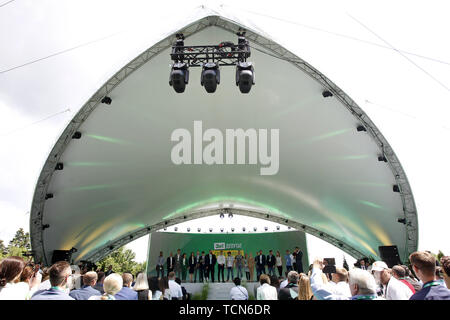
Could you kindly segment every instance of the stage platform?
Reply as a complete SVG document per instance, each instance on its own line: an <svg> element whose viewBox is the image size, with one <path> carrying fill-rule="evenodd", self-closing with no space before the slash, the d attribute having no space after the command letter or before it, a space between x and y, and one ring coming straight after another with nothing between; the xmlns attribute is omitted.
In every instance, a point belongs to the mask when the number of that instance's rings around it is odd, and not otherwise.
<svg viewBox="0 0 450 320"><path fill-rule="evenodd" d="M230 300L229 294L231 289L235 284L232 282L224 282L226 283L218 282L208 282L209 287L208 296L207 300ZM193 295L198 294L196 293L201 293L204 283L182 283L186 290ZM254 296L256 300L256 289L259 285L259 282L243 282L242 286L246 287L249 294L249 296Z"/></svg>

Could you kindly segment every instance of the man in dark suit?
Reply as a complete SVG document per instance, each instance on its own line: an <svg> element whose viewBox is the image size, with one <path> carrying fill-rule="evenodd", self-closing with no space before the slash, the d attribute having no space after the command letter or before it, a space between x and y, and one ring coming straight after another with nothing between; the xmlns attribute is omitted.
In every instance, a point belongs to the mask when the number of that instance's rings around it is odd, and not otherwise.
<svg viewBox="0 0 450 320"><path fill-rule="evenodd" d="M297 253L295 257L296 263L297 272L300 274L301 273L303 273L303 266L302 261L303 253L297 246L295 252Z"/></svg>
<svg viewBox="0 0 450 320"><path fill-rule="evenodd" d="M202 251L201 255L198 261L199 267L199 282L203 282L204 281L206 266L206 260L205 253L206 252Z"/></svg>
<svg viewBox="0 0 450 320"><path fill-rule="evenodd" d="M181 278L181 259L182 261L181 249L178 249L175 258L174 272L175 272L177 277Z"/></svg>
<svg viewBox="0 0 450 320"><path fill-rule="evenodd" d="M168 275L168 274L174 270L175 258L174 260L173 254L171 251L170 254L168 258L167 259L167 277Z"/></svg>
<svg viewBox="0 0 450 320"><path fill-rule="evenodd" d="M265 273L266 257L262 254L262 250L260 250L258 255L255 258L256 267L257 273L257 278L259 282L260 275Z"/></svg>
<svg viewBox="0 0 450 320"><path fill-rule="evenodd" d="M213 253L211 249L209 252L209 255L206 256L206 272L205 274L208 280L210 278L213 283L214 281L215 265L217 261L216 257Z"/></svg>
<svg viewBox="0 0 450 320"><path fill-rule="evenodd" d="M269 250L269 254L266 259L266 261L268 268L268 274L271 275L275 275L274 267L276 262L276 259L274 255L272 250Z"/></svg>

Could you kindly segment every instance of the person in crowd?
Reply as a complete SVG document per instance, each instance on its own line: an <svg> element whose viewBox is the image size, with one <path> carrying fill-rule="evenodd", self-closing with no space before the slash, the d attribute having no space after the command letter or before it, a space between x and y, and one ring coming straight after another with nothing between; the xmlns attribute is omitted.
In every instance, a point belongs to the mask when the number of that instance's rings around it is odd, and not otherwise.
<svg viewBox="0 0 450 320"><path fill-rule="evenodd" d="M160 279L159 286L161 290L163 296L162 300L172 300L172 294L169 285L169 281L168 277L164 277ZM173 274L175 278L175 273L173 273Z"/></svg>
<svg viewBox="0 0 450 320"><path fill-rule="evenodd" d="M181 279L177 278L175 278L175 282L180 285L182 292L182 299L180 300L191 300L190 297L191 296L190 293L188 293L184 286L181 285Z"/></svg>
<svg viewBox="0 0 450 320"><path fill-rule="evenodd" d="M217 257L218 271L218 281L219 283L222 276L222 282L225 282L224 277L224 271L226 260L225 256L223 254L223 250L221 250L219 256Z"/></svg>
<svg viewBox="0 0 450 320"><path fill-rule="evenodd" d="M285 260L286 262L286 271L287 273L292 270L293 270L293 256L294 255L290 254L290 250L286 250Z"/></svg>
<svg viewBox="0 0 450 320"><path fill-rule="evenodd" d="M296 269L299 274L302 273L303 273L303 263L302 265L303 252L297 247L296 246L295 253L296 251L295 261L296 265Z"/></svg>
<svg viewBox="0 0 450 320"><path fill-rule="evenodd" d="M158 279L164 276L164 260L163 253L161 250L158 257L157 256L156 270Z"/></svg>
<svg viewBox="0 0 450 320"><path fill-rule="evenodd" d="M163 300L163 294L162 289L161 289L159 284L162 279L154 276L148 278L149 292L153 293L152 294L151 299L148 300Z"/></svg>
<svg viewBox="0 0 450 320"><path fill-rule="evenodd" d="M242 255L240 250L238 250L238 254L235 257L235 265L237 272L237 277L241 279L242 277L243 279L243 271L242 273L243 265L243 259L244 259Z"/></svg>
<svg viewBox="0 0 450 320"><path fill-rule="evenodd" d="M22 287L22 289L25 294L25 300L29 300L34 293L38 290L39 284L36 283L36 277L41 277L42 280L42 275L38 274L36 274L40 271L36 268L40 267L36 265L35 266L28 264L24 268L20 277L20 282L16 283L18 287Z"/></svg>
<svg viewBox="0 0 450 320"><path fill-rule="evenodd" d="M182 280L185 281L186 281L186 278L188 266L188 260L185 253L182 254L181 265L181 270Z"/></svg>
<svg viewBox="0 0 450 320"><path fill-rule="evenodd" d="M234 276L234 262L235 264L234 258L231 254L230 250L227 254L226 262L227 270L227 282L231 281L230 280L230 274L231 276L231 280L233 280Z"/></svg>
<svg viewBox="0 0 450 320"><path fill-rule="evenodd" d="M251 252L250 251L249 256L247 262L249 270L250 276L250 281L252 281L253 282L255 278L254 277L255 264L255 260Z"/></svg>
<svg viewBox="0 0 450 320"><path fill-rule="evenodd" d="M121 290L115 294L115 299L118 300L138 300L138 296L137 292L130 288L133 281L133 275L130 273L123 273L122 278L123 282L123 286ZM106 293L106 288L105 291Z"/></svg>
<svg viewBox="0 0 450 320"><path fill-rule="evenodd" d="M391 268L392 273L392 276L407 286L410 290L413 295L416 292L412 284L405 279L406 275L406 272L404 268L400 265L396 265Z"/></svg>
<svg viewBox="0 0 450 320"><path fill-rule="evenodd" d="M100 291L94 289L94 287L97 281L98 277L97 273L93 271L92 271L85 273L83 276L83 286L79 289L72 290L69 294L70 296L76 300L87 300L92 296L98 296L102 295Z"/></svg>
<svg viewBox="0 0 450 320"><path fill-rule="evenodd" d="M105 277L109 276L110 274L114 273L113 269L112 271L113 267L112 265L109 265L108 269L105 273Z"/></svg>
<svg viewBox="0 0 450 320"><path fill-rule="evenodd" d="M262 250L260 250L258 254L255 258L256 267L257 273L257 278L260 279L261 274L265 274L266 257L262 254Z"/></svg>
<svg viewBox="0 0 450 320"><path fill-rule="evenodd" d="M49 270L49 274L51 286L49 290L37 291L31 298L31 300L75 300L69 296L68 291L69 285L72 281L72 271L69 263L65 261L59 261L52 265Z"/></svg>
<svg viewBox="0 0 450 320"><path fill-rule="evenodd" d="M391 270L390 270L385 262L381 261L375 261L372 265L372 272L375 278L377 284L382 284L384 291L384 298L387 300L408 300L412 295L410 288L406 285L392 276Z"/></svg>
<svg viewBox="0 0 450 320"><path fill-rule="evenodd" d="M175 282L176 275L175 277L175 272L171 272L170 274L169 272L168 282L172 300L182 300L183 295L181 287L178 283Z"/></svg>
<svg viewBox="0 0 450 320"><path fill-rule="evenodd" d="M443 285L445 285L444 277L443 276L443 272L441 266L436 266L435 273L435 281L439 282Z"/></svg>
<svg viewBox="0 0 450 320"><path fill-rule="evenodd" d="M270 280L269 276L265 274L261 274L259 279L261 286L257 288L257 300L277 300L278 298L276 288L270 285Z"/></svg>
<svg viewBox="0 0 450 320"><path fill-rule="evenodd" d="M217 259L215 255L213 254L212 250L209 250L209 254L206 256L206 260L205 263L206 269L205 274L208 282L211 279L212 282L214 282L215 268L215 264L217 263Z"/></svg>
<svg viewBox="0 0 450 320"><path fill-rule="evenodd" d="M93 288L97 290L103 295L105 293L103 287L103 283L105 279L105 272L101 271L100 270L97 274L97 281Z"/></svg>
<svg viewBox="0 0 450 320"><path fill-rule="evenodd" d="M233 300L248 300L248 292L246 288L242 286L241 285L241 279L238 277L237 277L233 279L233 281L235 285L230 291L230 299Z"/></svg>
<svg viewBox="0 0 450 320"><path fill-rule="evenodd" d="M298 295L297 299L300 300L315 300L315 298L312 291L310 283L310 279L306 274L302 273L299 275L298 288Z"/></svg>
<svg viewBox="0 0 450 320"><path fill-rule="evenodd" d="M248 254L246 253L243 260L244 271L246 275L246 280L249 281L250 281L250 274L248 262Z"/></svg>
<svg viewBox="0 0 450 320"><path fill-rule="evenodd" d="M268 269L268 275L272 275L271 276L275 275L275 271L274 268L276 263L276 259L274 255L272 250L269 250L269 256L268 254L266 258L266 262Z"/></svg>
<svg viewBox="0 0 450 320"><path fill-rule="evenodd" d="M181 249L177 249L177 253L175 257L174 270L174 271L176 274L176 276L181 278L181 259L182 261Z"/></svg>
<svg viewBox="0 0 450 320"><path fill-rule="evenodd" d="M299 294L299 286L298 288L299 274L295 271L290 271L287 276L288 284L281 289L278 293L278 300L294 300L298 298Z"/></svg>
<svg viewBox="0 0 450 320"><path fill-rule="evenodd" d="M42 270L42 277L41 282L38 287L37 291L43 290L47 290L51 288L51 286L49 278L49 269L48 267L44 267Z"/></svg>
<svg viewBox="0 0 450 320"><path fill-rule="evenodd" d="M194 256L194 252L191 252L191 254L188 261L189 271L189 279L192 284L193 280L193 279L197 263L196 257Z"/></svg>
<svg viewBox="0 0 450 320"><path fill-rule="evenodd" d="M377 295L377 285L373 276L367 271L356 268L349 271L349 282L350 290L352 295L351 300L377 300L381 299ZM334 294L328 285L324 283L324 279L322 271L323 267L323 260L319 259L316 259L313 264L310 280L311 288L316 299L321 300L350 300L347 296L339 294Z"/></svg>
<svg viewBox="0 0 450 320"><path fill-rule="evenodd" d="M360 262L359 266L360 268L360 269L364 270L368 270L368 265L367 267L365 259L361 259Z"/></svg>
<svg viewBox="0 0 450 320"><path fill-rule="evenodd" d="M282 277L283 274L282 259L279 251L277 251L276 254L276 267L278 271L279 277Z"/></svg>
<svg viewBox="0 0 450 320"><path fill-rule="evenodd" d="M174 253L170 252L169 257L168 257L166 262L167 268L167 275L174 270L175 262L175 258L174 260L173 254Z"/></svg>
<svg viewBox="0 0 450 320"><path fill-rule="evenodd" d="M270 285L276 288L277 292L277 296L278 295L280 288L280 282L277 276L275 275L269 275L270 281Z"/></svg>
<svg viewBox="0 0 450 320"><path fill-rule="evenodd" d="M405 280L409 282L414 288L414 289L416 292L422 289L422 287L423 283L413 274L407 265L401 265L405 271Z"/></svg>
<svg viewBox="0 0 450 320"><path fill-rule="evenodd" d="M135 285L133 286L133 290L137 292L137 295L138 299L136 300L151 300L152 298L152 291L150 291L147 276L142 272L141 272L137 274Z"/></svg>
<svg viewBox="0 0 450 320"><path fill-rule="evenodd" d="M285 272L286 278L280 281L280 289L282 289L289 283L288 279L288 275L290 271L289 272L287 271ZM291 271L293 271L292 269Z"/></svg>
<svg viewBox="0 0 450 320"><path fill-rule="evenodd" d="M440 260L441 265L442 267L444 280L447 288L450 289L450 256L443 256Z"/></svg>
<svg viewBox="0 0 450 320"><path fill-rule="evenodd" d="M196 262L196 266L194 270L194 284L197 280L197 275L200 271L200 260L201 256L199 251L197 249ZM199 282L202 282L202 280L200 280L200 275L199 276ZM201 278L202 279L203 279L203 275Z"/></svg>
<svg viewBox="0 0 450 320"><path fill-rule="evenodd" d="M92 296L87 300L116 300L116 296L119 291L123 288L123 277L116 273L111 273L110 275L106 277L104 281L103 286L105 293L102 295L96 296Z"/></svg>
<svg viewBox="0 0 450 320"><path fill-rule="evenodd" d="M348 296L346 297L351 298L351 294L350 289L348 282L348 271L344 268L336 268L336 272L332 273L332 277L330 282L328 282L331 287L334 294L339 295Z"/></svg>
<svg viewBox="0 0 450 320"><path fill-rule="evenodd" d="M36 276L31 266L28 271L24 260L20 257L13 256L2 259L0 263L0 300L25 300L30 298L31 294L36 291L40 283L42 276L37 272ZM21 277L26 280L26 283L20 281ZM26 275L22 277L24 270Z"/></svg>
<svg viewBox="0 0 450 320"><path fill-rule="evenodd" d="M418 251L411 254L409 258L411 264L414 272L417 276L423 283L422 289L411 296L410 300L450 300L450 290L440 283L435 281L435 277L436 259L433 255L427 252Z"/></svg>
<svg viewBox="0 0 450 320"><path fill-rule="evenodd" d="M69 289L71 290L76 289L80 289L82 286L82 276L80 267L77 265L71 265L72 273L72 281L69 285Z"/></svg>

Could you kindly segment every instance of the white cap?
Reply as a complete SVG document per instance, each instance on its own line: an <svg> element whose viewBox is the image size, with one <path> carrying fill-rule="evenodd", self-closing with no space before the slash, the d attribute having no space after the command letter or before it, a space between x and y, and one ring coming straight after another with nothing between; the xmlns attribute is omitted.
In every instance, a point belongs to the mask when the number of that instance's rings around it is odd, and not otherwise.
<svg viewBox="0 0 450 320"><path fill-rule="evenodd" d="M382 261L375 261L372 265L372 266L371 270L374 271L383 271L384 269L388 269L388 267L386 263Z"/></svg>

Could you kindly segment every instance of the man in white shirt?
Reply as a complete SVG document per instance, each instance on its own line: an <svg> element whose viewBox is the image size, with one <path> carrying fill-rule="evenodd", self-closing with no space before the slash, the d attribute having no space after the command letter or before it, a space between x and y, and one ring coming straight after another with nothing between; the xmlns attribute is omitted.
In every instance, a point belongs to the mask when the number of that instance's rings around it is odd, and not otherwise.
<svg viewBox="0 0 450 320"><path fill-rule="evenodd" d="M231 300L248 300L248 293L246 288L240 285L242 283L241 282L240 278L235 278L233 281L235 285L230 291L230 296Z"/></svg>
<svg viewBox="0 0 450 320"><path fill-rule="evenodd" d="M224 268L226 260L224 255L223 254L223 249L222 251L221 249L220 254L217 258L218 270L218 280L220 283L220 277L222 274L222 282L225 282L224 277Z"/></svg>
<svg viewBox="0 0 450 320"><path fill-rule="evenodd" d="M227 269L227 281L228 283L230 276L230 272L231 274L231 280L233 280L234 276L234 258L231 254L229 251L226 259Z"/></svg>
<svg viewBox="0 0 450 320"><path fill-rule="evenodd" d="M372 271L374 275L376 282L383 285L384 292L384 296L386 300L408 300L412 296L412 292L407 285L406 285L392 276L391 270L388 267L385 262L381 261L375 261L372 265Z"/></svg>
<svg viewBox="0 0 450 320"><path fill-rule="evenodd" d="M260 282L261 286L257 288L257 300L278 300L278 296L276 288L270 285L270 279L268 275L264 274L263 273L260 277Z"/></svg>
<svg viewBox="0 0 450 320"><path fill-rule="evenodd" d="M175 282L175 271L174 273L173 271L169 273L169 278L168 276L169 282L169 287L172 299L173 300L182 300L183 295L181 287L178 283Z"/></svg>

